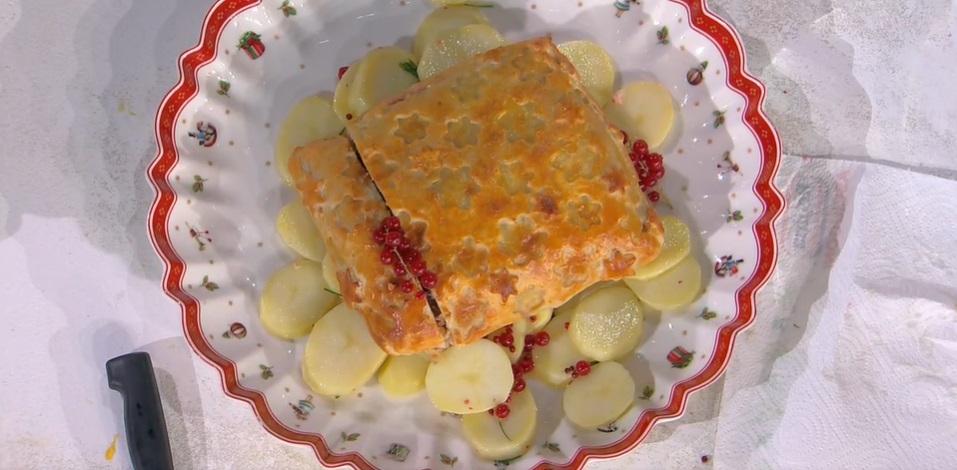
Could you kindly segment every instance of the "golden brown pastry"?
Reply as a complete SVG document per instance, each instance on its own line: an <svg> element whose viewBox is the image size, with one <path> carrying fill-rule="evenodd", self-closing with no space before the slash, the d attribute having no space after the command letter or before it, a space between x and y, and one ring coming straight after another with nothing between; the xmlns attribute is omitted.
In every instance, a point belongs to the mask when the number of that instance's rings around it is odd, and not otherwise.
<svg viewBox="0 0 957 470"><path fill-rule="evenodd" d="M546 37L494 49L465 61L372 108L346 126L367 169L388 205L421 250L430 270L438 274L438 284L432 291L454 343L469 343L540 308L558 306L594 282L619 279L656 256L663 240L662 224L645 199L621 142L622 136L583 87L574 68Z"/></svg>
<svg viewBox="0 0 957 470"><path fill-rule="evenodd" d="M425 296L401 291L391 268L380 261L381 248L373 241L373 234L383 220L391 214L357 156L349 140L341 136L312 143L295 151L289 163L290 172L297 189L323 235L330 254L338 267L337 276L344 301L363 316L374 339L383 350L392 355L410 354L421 351L440 349L446 346L444 331L440 329Z"/></svg>

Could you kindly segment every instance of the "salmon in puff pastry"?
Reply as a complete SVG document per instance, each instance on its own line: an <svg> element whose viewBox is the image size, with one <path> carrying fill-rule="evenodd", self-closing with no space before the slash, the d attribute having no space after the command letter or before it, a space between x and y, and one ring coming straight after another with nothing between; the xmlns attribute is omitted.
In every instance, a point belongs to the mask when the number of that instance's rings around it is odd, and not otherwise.
<svg viewBox="0 0 957 470"><path fill-rule="evenodd" d="M584 87L573 66L547 37L490 50L460 63L375 106L347 124L347 130L369 174L391 210L439 280L430 294L453 344L469 343L542 308L556 307L595 282L621 279L657 256L663 241L663 228L654 210L647 202L621 142L622 137ZM310 187L299 185L308 206L309 194ZM355 295L372 298L379 294L366 292ZM361 264L352 269L381 269ZM366 282L362 286L374 288L378 285ZM345 178L334 173L327 178Z"/></svg>
<svg viewBox="0 0 957 470"><path fill-rule="evenodd" d="M337 267L337 276L344 302L362 315L372 336L380 347L390 355L403 355L424 351L441 349L446 346L445 332L438 324L426 296L402 291L395 279L393 270L380 261L381 248L374 242L372 234L390 214L389 210L357 156L351 142L343 136L319 141L295 150L289 164L291 176L305 205L309 209Z"/></svg>

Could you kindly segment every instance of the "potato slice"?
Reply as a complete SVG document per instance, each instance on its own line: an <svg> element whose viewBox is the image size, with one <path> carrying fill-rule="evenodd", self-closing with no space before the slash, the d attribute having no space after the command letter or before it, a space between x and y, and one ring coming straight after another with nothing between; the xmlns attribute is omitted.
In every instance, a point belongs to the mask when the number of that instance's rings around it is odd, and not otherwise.
<svg viewBox="0 0 957 470"><path fill-rule="evenodd" d="M445 32L469 25L478 24L488 24L488 20L482 12L477 8L465 6L451 6L435 10L425 17L417 30L413 39L412 52L415 59L421 59L426 46Z"/></svg>
<svg viewBox="0 0 957 470"><path fill-rule="evenodd" d="M327 251L322 261L322 275L327 287L334 292L341 294L340 287L337 276L337 267L331 256L331 254Z"/></svg>
<svg viewBox="0 0 957 470"><path fill-rule="evenodd" d="M625 279L626 284L630 287L642 302L654 308L661 310L677 309L693 302L701 292L702 276L700 266L696 259L689 255L672 268L658 276L648 280L639 280L631 278Z"/></svg>
<svg viewBox="0 0 957 470"><path fill-rule="evenodd" d="M425 378L427 370L430 364L429 360L419 355L406 355L404 356L392 356L388 358L379 371L378 378L384 392L393 397L404 397L415 393L425 388Z"/></svg>
<svg viewBox="0 0 957 470"><path fill-rule="evenodd" d="M573 423L584 428L594 428L605 425L615 420L627 411L634 401L635 395L635 383L627 370L621 364L614 362L606 362L591 366L590 374L577 378L566 388L563 398L563 408L568 419Z"/></svg>
<svg viewBox="0 0 957 470"><path fill-rule="evenodd" d="M314 324L338 303L338 297L325 290L326 284L323 279L321 264L307 259L299 259L279 269L269 276L265 283L259 301L259 318L264 328L272 335L285 339L295 339L309 334Z"/></svg>
<svg viewBox="0 0 957 470"><path fill-rule="evenodd" d="M483 24L476 24L458 28L444 33L426 46L418 66L419 79L424 80L462 61L475 55L504 45L505 41L499 32L490 26Z"/></svg>
<svg viewBox="0 0 957 470"><path fill-rule="evenodd" d="M635 269L635 273L629 277L639 280L646 280L660 275L675 266L690 253L690 233L687 225L676 217L667 215L661 217L665 239L658 256L651 262Z"/></svg>
<svg viewBox="0 0 957 470"><path fill-rule="evenodd" d="M368 52L359 65L350 88L349 104L355 118L360 116L375 105L384 100L400 93L419 81L417 76L403 68L403 62L415 67L412 55L406 50L391 46L374 49Z"/></svg>
<svg viewBox="0 0 957 470"><path fill-rule="evenodd" d="M644 314L639 300L629 288L621 284L615 284L592 293L575 306L568 331L572 344L584 355L599 361L607 361L619 359L633 353L640 341L643 332Z"/></svg>
<svg viewBox="0 0 957 470"><path fill-rule="evenodd" d="M528 333L533 333L542 330L546 326L553 316L554 309L550 308L542 308L532 314L528 318Z"/></svg>
<svg viewBox="0 0 957 470"><path fill-rule="evenodd" d="M603 47L593 41L579 40L558 44L557 48L566 56L573 65L581 78L583 84L602 107L611 101L615 78L615 68L613 60Z"/></svg>
<svg viewBox="0 0 957 470"><path fill-rule="evenodd" d="M465 414L483 412L506 400L513 385L513 378L509 356L497 345L488 339L481 339L472 344L452 346L441 353L429 367L426 376L426 390L429 397L439 410L458 414Z"/></svg>
<svg viewBox="0 0 957 470"><path fill-rule="evenodd" d="M368 381L387 357L386 353L375 343L361 315L344 304L339 304L317 322L313 328L305 347L302 366L304 381L317 393L327 396L343 395L352 392Z"/></svg>
<svg viewBox="0 0 957 470"><path fill-rule="evenodd" d="M466 439L481 458L492 460L497 459L510 459L521 455L528 451L535 433L537 422L537 407L530 390L513 394L511 402L508 404L510 411L506 419L502 420L495 416L488 413L479 413L462 416L463 431Z"/></svg>
<svg viewBox="0 0 957 470"><path fill-rule="evenodd" d="M307 96L296 103L286 116L280 126L275 147L275 165L283 182L289 186L293 186L288 167L288 163L294 149L305 145L314 141L336 136L343 130L343 125L336 115L328 101L317 96Z"/></svg>
<svg viewBox="0 0 957 470"><path fill-rule="evenodd" d="M277 230L282 240L293 250L302 257L315 261L322 261L326 253L326 247L321 235L313 220L310 212L306 209L301 200L297 199L287 204L279 211L276 224Z"/></svg>
<svg viewBox="0 0 957 470"><path fill-rule="evenodd" d="M669 92L661 84L651 81L639 81L626 84L620 92L620 99L616 96L604 109L609 118L621 129L627 132L632 139L640 139L646 142L651 150L656 150L666 139L672 127L676 114L675 105Z"/></svg>
<svg viewBox="0 0 957 470"><path fill-rule="evenodd" d="M333 110L343 124L348 122L356 116L352 108L351 100L351 92L358 70L362 60L360 59L350 65L337 84L333 98Z"/></svg>
<svg viewBox="0 0 957 470"><path fill-rule="evenodd" d="M561 388L568 384L572 378L569 372L564 371L567 367L572 366L581 360L591 360L575 348L565 327L565 323L570 323L572 313L566 312L555 316L543 330L549 334L549 343L543 347L535 347L532 351L532 357L534 364L534 368L529 375L554 388Z"/></svg>

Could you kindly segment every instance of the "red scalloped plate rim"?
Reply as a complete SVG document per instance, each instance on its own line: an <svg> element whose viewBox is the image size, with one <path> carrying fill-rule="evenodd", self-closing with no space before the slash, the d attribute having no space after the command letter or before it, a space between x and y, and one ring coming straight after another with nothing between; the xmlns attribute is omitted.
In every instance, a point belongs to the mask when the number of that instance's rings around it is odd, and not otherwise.
<svg viewBox="0 0 957 470"><path fill-rule="evenodd" d="M536 464L535 469L581 469L587 460L614 458L628 453L644 439L657 422L677 418L683 413L690 393L705 387L718 379L728 365L736 336L753 323L755 294L768 280L776 263L777 249L774 223L785 208L785 200L773 182L780 164L781 152L779 136L762 109L765 87L747 72L743 46L733 27L709 10L704 0L667 0L683 6L688 12L692 28L709 39L720 51L727 70L725 84L745 99L743 120L760 144L761 169L751 189L763 204L763 211L751 228L758 245L757 269L736 293L737 312L733 320L719 328L715 347L705 368L696 375L672 386L669 403L661 408L645 410L629 433L618 441L606 446L580 448L566 464L558 466L543 462ZM358 453L335 454L320 435L297 432L282 424L271 411L263 394L240 386L235 363L219 354L211 347L200 328L199 303L182 288L186 265L172 248L168 231L169 214L178 197L167 179L179 158L174 140L176 123L184 107L198 92L198 69L215 59L223 29L237 15L248 8L261 4L263 0L218 0L205 15L199 42L178 58L179 80L165 96L157 109L154 129L157 152L145 175L156 193L148 215L148 230L153 247L164 264L163 290L180 304L184 335L196 354L219 371L224 391L228 396L249 403L268 433L286 442L310 445L322 464L331 467L351 465L361 469L377 469Z"/></svg>

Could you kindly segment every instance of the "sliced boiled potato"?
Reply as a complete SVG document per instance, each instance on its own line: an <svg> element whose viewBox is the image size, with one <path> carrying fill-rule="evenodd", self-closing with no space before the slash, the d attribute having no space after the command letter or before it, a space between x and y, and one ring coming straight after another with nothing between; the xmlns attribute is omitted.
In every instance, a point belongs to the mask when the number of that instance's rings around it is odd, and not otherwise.
<svg viewBox="0 0 957 470"><path fill-rule="evenodd" d="M510 412L504 420L488 413L479 413L462 416L463 431L466 439L479 455L483 458L491 460L508 459L522 455L529 449L536 430L537 418L537 407L530 390L513 394L509 404Z"/></svg>
<svg viewBox="0 0 957 470"><path fill-rule="evenodd" d="M259 301L259 318L264 328L272 335L285 339L295 339L309 334L315 323L338 302L338 297L325 290L326 285L322 275L322 267L320 263L306 259L299 259L279 269L270 275L265 283Z"/></svg>
<svg viewBox="0 0 957 470"><path fill-rule="evenodd" d="M505 41L499 32L490 26L483 24L465 26L443 33L426 46L418 66L419 79L424 80L458 63L475 55L504 45Z"/></svg>
<svg viewBox="0 0 957 470"><path fill-rule="evenodd" d="M368 52L359 64L350 89L349 104L354 117L358 117L380 102L402 92L412 85L418 82L417 76L404 69L402 63L414 67L414 61L412 55L406 50L391 46L374 49Z"/></svg>
<svg viewBox="0 0 957 470"><path fill-rule="evenodd" d="M438 355L429 367L426 376L426 390L429 397L439 410L458 414L465 414L483 412L506 400L513 385L513 375L508 355L496 344L486 339L481 339L471 344L452 346Z"/></svg>
<svg viewBox="0 0 957 470"><path fill-rule="evenodd" d="M619 359L633 353L642 336L644 319L643 309L637 297L626 285L614 284L593 293L576 305L572 314L568 333L574 346L584 355L598 361L607 361Z"/></svg>
<svg viewBox="0 0 957 470"><path fill-rule="evenodd" d="M631 138L644 140L653 151L666 140L676 115L675 105L669 92L659 83L652 81L639 81L626 84L620 92L620 100L617 96L604 108L606 113L615 125L628 133Z"/></svg>
<svg viewBox="0 0 957 470"><path fill-rule="evenodd" d="M301 200L297 199L284 206L279 212L276 224L277 230L283 241L292 249L302 257L315 261L322 261L326 253L326 247L321 235L313 220L312 216Z"/></svg>
<svg viewBox="0 0 957 470"><path fill-rule="evenodd" d="M304 379L311 389L322 395L333 396L350 393L368 381L387 357L386 353L376 344L360 314L344 304L339 304L315 324L306 343L302 366Z"/></svg>
<svg viewBox="0 0 957 470"><path fill-rule="evenodd" d="M664 230L664 242L658 256L651 262L635 269L635 274L630 277L640 280L646 280L659 275L676 265L690 253L690 233L686 224L676 217L668 215L660 217Z"/></svg>
<svg viewBox="0 0 957 470"><path fill-rule="evenodd" d="M566 388L563 397L563 408L566 415L571 422L583 428L594 428L605 425L615 420L627 411L634 401L635 395L635 383L627 370L621 364L613 362L595 364L587 375L577 378Z"/></svg>
<svg viewBox="0 0 957 470"><path fill-rule="evenodd" d="M337 276L337 267L330 253L327 251L322 261L322 272L323 278L328 288L334 292L341 294L339 282Z"/></svg>
<svg viewBox="0 0 957 470"><path fill-rule="evenodd" d="M628 278L624 281L630 287L642 302L656 309L665 310L680 308L694 301L701 292L702 276L700 265L693 256L688 255L672 268L658 276L647 280L640 280Z"/></svg>
<svg viewBox="0 0 957 470"><path fill-rule="evenodd" d="M333 109L340 120L340 122L344 124L355 118L355 114L351 106L351 93L357 73L362 61L360 60L351 64L338 82L333 97Z"/></svg>
<svg viewBox="0 0 957 470"><path fill-rule="evenodd" d="M528 332L531 333L537 332L543 329L551 319L553 315L554 309L550 308L543 308L531 314L528 318Z"/></svg>
<svg viewBox="0 0 957 470"><path fill-rule="evenodd" d="M395 397L404 397L415 393L425 388L425 377L430 361L419 355L406 355L402 356L393 356L388 358L381 368L378 374L379 383L386 394Z"/></svg>
<svg viewBox="0 0 957 470"><path fill-rule="evenodd" d="M286 116L280 126L275 147L275 165L282 179L287 185L292 186L292 180L289 172L288 163L294 149L315 141L339 135L343 128L343 124L336 115L328 101L317 96L307 96L295 104Z"/></svg>
<svg viewBox="0 0 957 470"><path fill-rule="evenodd" d="M511 363L517 362L521 356L525 343L524 339L528 328L528 322L522 318L510 325L501 328L486 336L494 341L495 337L502 335L509 331L513 338L513 343L510 347L506 347L500 344L500 346L506 353L509 357Z"/></svg>
<svg viewBox="0 0 957 470"><path fill-rule="evenodd" d="M412 51L414 57L420 60L427 45L432 43L437 38L445 32L469 25L478 24L488 24L488 20L482 12L477 8L465 6L450 6L433 11L425 17L417 30L413 40ZM449 6L454 4L446 1Z"/></svg>
<svg viewBox="0 0 957 470"><path fill-rule="evenodd" d="M615 78L615 68L613 60L604 48L593 41L579 40L558 44L557 48L566 56L575 68L581 78L583 84L602 107L611 101Z"/></svg>
<svg viewBox="0 0 957 470"><path fill-rule="evenodd" d="M532 351L532 357L534 364L534 368L529 375L554 388L561 388L568 384L572 378L569 372L565 372L567 367L574 366L579 360L591 360L575 348L565 327L565 323L570 323L571 313L563 313L554 317L544 329L549 335L549 343L543 347L535 347Z"/></svg>

